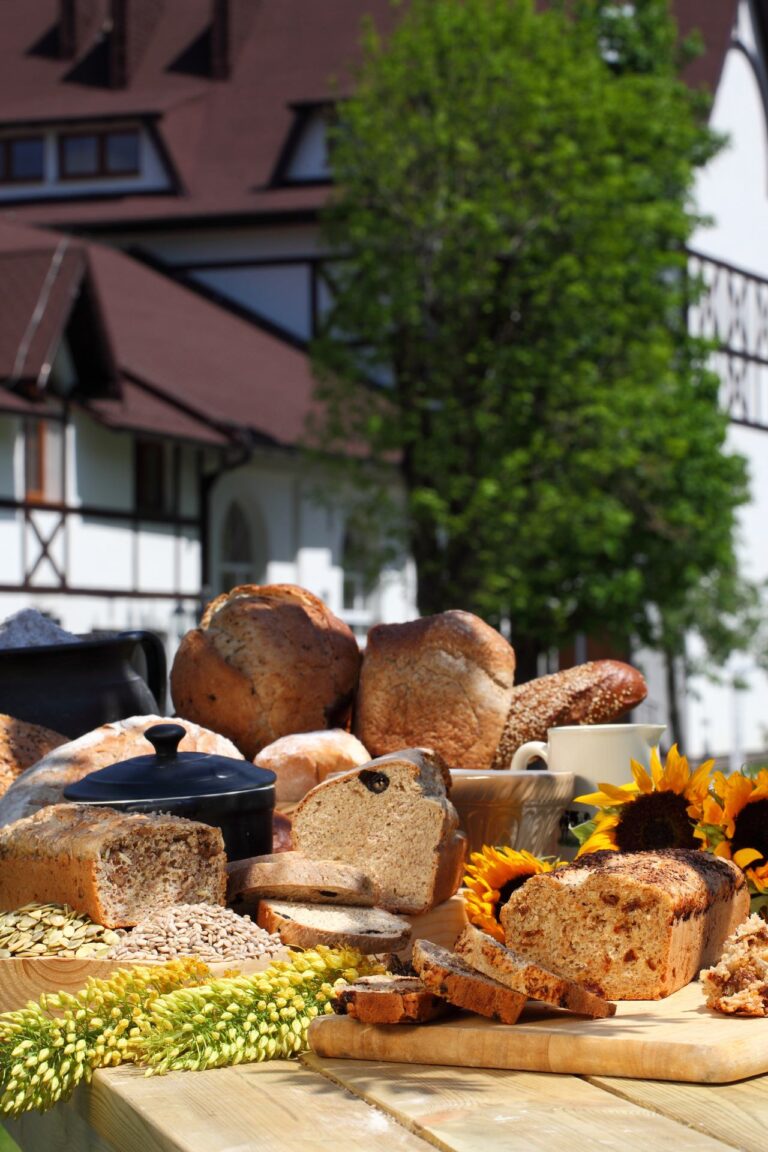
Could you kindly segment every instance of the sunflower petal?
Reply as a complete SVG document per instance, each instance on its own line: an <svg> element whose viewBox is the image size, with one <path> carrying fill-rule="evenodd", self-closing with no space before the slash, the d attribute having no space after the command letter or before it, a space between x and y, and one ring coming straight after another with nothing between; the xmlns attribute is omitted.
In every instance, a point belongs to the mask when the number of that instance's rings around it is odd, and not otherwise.
<svg viewBox="0 0 768 1152"><path fill-rule="evenodd" d="M651 748L650 765L651 775L653 780L654 786L658 788L663 776L663 769L660 760L658 747Z"/></svg>
<svg viewBox="0 0 768 1152"><path fill-rule="evenodd" d="M745 848L739 850L733 854L732 859L740 868L744 869L757 860L763 859L763 854L753 848Z"/></svg>
<svg viewBox="0 0 768 1152"><path fill-rule="evenodd" d="M636 786L641 793L646 794L650 794L653 790L653 782L643 765L636 760L632 759L630 763Z"/></svg>

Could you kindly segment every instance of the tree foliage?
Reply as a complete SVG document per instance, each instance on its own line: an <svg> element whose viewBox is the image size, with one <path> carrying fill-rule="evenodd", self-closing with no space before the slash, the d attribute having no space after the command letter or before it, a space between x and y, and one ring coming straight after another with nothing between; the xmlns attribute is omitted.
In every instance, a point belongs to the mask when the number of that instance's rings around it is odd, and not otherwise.
<svg viewBox="0 0 768 1152"><path fill-rule="evenodd" d="M748 496L743 460L725 451L726 419L717 406L717 380L706 368L707 348L686 329L686 242L698 221L690 202L694 173L720 145L706 126L700 99L679 80L680 46L664 0L618 5L579 0L538 10L530 0L411 0L386 44L369 24L355 94L340 104L331 142L336 191L325 219L327 240L339 257L327 269L334 296L314 351L324 405L323 444L329 448L365 444L370 461L398 461L404 484L408 545L417 563L419 608L424 613L462 606L496 622L508 617L516 646L557 647L579 630L679 646L692 599L717 571L733 571L734 512Z"/></svg>

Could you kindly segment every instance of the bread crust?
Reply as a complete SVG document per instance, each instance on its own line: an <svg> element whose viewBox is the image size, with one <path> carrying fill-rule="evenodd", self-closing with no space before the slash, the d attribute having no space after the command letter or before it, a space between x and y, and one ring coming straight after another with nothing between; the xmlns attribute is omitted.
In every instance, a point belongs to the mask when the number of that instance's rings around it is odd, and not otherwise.
<svg viewBox="0 0 768 1152"><path fill-rule="evenodd" d="M617 1007L591 992L581 985L519 955L473 925L468 925L456 942L456 952L472 967L527 997L579 1014L597 1018L613 1016Z"/></svg>
<svg viewBox="0 0 768 1152"><path fill-rule="evenodd" d="M26 722L4 714L0 714L0 796L4 795L13 782L23 773L49 752L63 744L68 743L68 737L42 726Z"/></svg>
<svg viewBox="0 0 768 1152"><path fill-rule="evenodd" d="M508 712L493 760L493 769L509 769L514 752L525 743L534 740L546 741L548 728L571 725L612 723L643 701L647 694L647 684L641 673L630 665L617 660L599 660L578 665L516 686L512 691Z"/></svg>
<svg viewBox="0 0 768 1152"><path fill-rule="evenodd" d="M585 856L569 867L529 879L509 900L499 915L508 945L521 955L550 966L607 998L621 1000L652 1000L664 998L691 981L701 968L716 961L726 939L749 912L749 895L742 871L731 862L697 850L621 854L605 850Z"/></svg>
<svg viewBox="0 0 768 1152"><path fill-rule="evenodd" d="M360 978L342 989L333 1001L334 1012L345 1015L367 1024L403 1024L423 1023L445 1014L447 1010L447 1002L427 989L417 977L381 975Z"/></svg>
<svg viewBox="0 0 768 1152"><path fill-rule="evenodd" d="M0 831L0 908L11 911L32 902L67 904L102 925L114 928L135 925L155 908L177 903L224 903L226 888L226 860L221 830L200 823L162 814L121 813L111 809L64 803L48 807ZM170 850L175 858L173 868L164 868L163 853Z"/></svg>
<svg viewBox="0 0 768 1152"><path fill-rule="evenodd" d="M287 851L233 862L228 865L228 901L273 898L278 900L304 903L337 904L367 907L373 907L377 902L379 894L377 886L365 872L351 865L333 861L313 860L297 852Z"/></svg>
<svg viewBox="0 0 768 1152"><path fill-rule="evenodd" d="M367 954L395 952L406 946L410 940L411 927L408 922L378 908L367 908L339 905L334 906L265 900L259 903L257 923L269 932L278 934L283 944L294 947L311 948L321 944L332 948L347 947Z"/></svg>
<svg viewBox="0 0 768 1152"><path fill-rule="evenodd" d="M452 767L486 769L491 765L508 714L514 681L515 651L495 629L473 614L456 609L404 623L374 626L368 633L355 709L354 732L375 757L413 746L432 747Z"/></svg>
<svg viewBox="0 0 768 1152"><path fill-rule="evenodd" d="M371 756L361 742L351 734L341 729L331 729L312 732L296 733L281 737L261 750L253 760L256 765L276 773L276 801L281 804L297 803L314 787L325 780L329 774L349 770L370 761Z"/></svg>
<svg viewBox="0 0 768 1152"><path fill-rule="evenodd" d="M412 964L426 988L456 1007L509 1024L516 1023L526 1002L526 995L508 987L470 967L458 956L430 941L416 940L413 945Z"/></svg>
<svg viewBox="0 0 768 1152"><path fill-rule="evenodd" d="M203 614L199 628L186 633L174 659L170 679L173 702L178 714L217 730L232 740L249 760L265 746L290 733L348 726L361 658L353 632L316 597L295 585L242 585L212 600Z"/></svg>

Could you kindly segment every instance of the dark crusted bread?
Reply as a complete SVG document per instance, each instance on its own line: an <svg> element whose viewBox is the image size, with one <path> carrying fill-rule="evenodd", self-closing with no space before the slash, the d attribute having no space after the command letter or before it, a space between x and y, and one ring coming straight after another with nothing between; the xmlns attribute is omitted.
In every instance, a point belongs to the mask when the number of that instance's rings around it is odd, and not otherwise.
<svg viewBox="0 0 768 1152"><path fill-rule="evenodd" d="M270 898L306 903L337 904L372 907L378 902L378 888L365 872L351 865L330 860L314 860L294 851L283 851L277 853L235 861L228 865L228 901Z"/></svg>
<svg viewBox="0 0 768 1152"><path fill-rule="evenodd" d="M413 945L412 964L426 988L452 1005L509 1024L516 1022L526 1002L526 995L511 989L466 964L462 958L437 944L424 940L416 940Z"/></svg>
<svg viewBox="0 0 768 1152"><path fill-rule="evenodd" d="M468 925L456 943L456 952L472 967L527 997L579 1014L595 1017L606 1017L615 1014L615 1005L594 994L582 985L564 977L542 964L535 963L506 947L473 925Z"/></svg>
<svg viewBox="0 0 768 1152"><path fill-rule="evenodd" d="M283 584L263 586L244 585L218 597L207 606L199 627L185 634L174 660L170 677L173 702L178 714L228 736L249 759L274 740L291 733L347 726L358 676L361 655L352 631L316 597L301 587Z"/></svg>
<svg viewBox="0 0 768 1152"><path fill-rule="evenodd" d="M278 934L283 944L304 948L312 948L319 944L334 948L348 947L369 955L401 950L410 941L411 927L407 920L395 916L379 908L368 908L353 906L307 904L266 900L259 902L258 924L269 932Z"/></svg>
<svg viewBox="0 0 768 1152"><path fill-rule="evenodd" d="M508 946L529 960L544 963L606 998L624 1000L661 999L693 980L701 968L716 962L726 939L749 913L749 895L744 875L735 864L699 850L671 850L662 852L628 853L601 851L585 856L568 867L532 877L511 896L500 915Z"/></svg>
<svg viewBox="0 0 768 1152"><path fill-rule="evenodd" d="M333 1001L334 1010L337 1014L346 1015L368 1024L404 1024L423 1023L445 1014L447 1010L447 1002L428 990L417 977L385 974L362 977L342 989Z"/></svg>
<svg viewBox="0 0 768 1152"><path fill-rule="evenodd" d="M641 673L628 664L613 660L599 660L578 665L522 684L512 690L509 709L493 761L493 768L509 769L513 754L525 742L535 740L546 741L548 728L584 724L606 724L618 719L646 698L647 685Z"/></svg>
<svg viewBox="0 0 768 1152"><path fill-rule="evenodd" d="M409 747L420 746L435 749L451 767L489 769L509 710L515 670L515 652L501 634L471 613L454 610L404 623L374 626L368 633L355 709L354 731L374 757Z"/></svg>

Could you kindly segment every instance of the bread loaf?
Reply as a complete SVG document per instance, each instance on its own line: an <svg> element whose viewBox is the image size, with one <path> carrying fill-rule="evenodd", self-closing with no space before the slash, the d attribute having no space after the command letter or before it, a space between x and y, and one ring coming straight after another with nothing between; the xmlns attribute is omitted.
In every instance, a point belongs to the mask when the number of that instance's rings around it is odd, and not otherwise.
<svg viewBox="0 0 768 1152"><path fill-rule="evenodd" d="M293 812L293 848L311 857L364 865L379 888L381 906L393 912L422 913L452 896L461 882L467 840L457 830L457 812L446 796L446 769L440 758L423 750L409 749L371 761L365 766L329 780L312 790Z"/></svg>
<svg viewBox="0 0 768 1152"><path fill-rule="evenodd" d="M111 809L72 804L54 805L0 830L0 909L13 910L32 902L67 904L96 922L111 928L137 924L153 910L175 904L224 904L226 885L226 861L221 831L207 825L163 814L123 814Z"/></svg>
<svg viewBox="0 0 768 1152"><path fill-rule="evenodd" d="M697 850L673 850L623 854L604 850L586 856L568 867L529 878L510 898L499 915L508 945L527 959L543 963L611 1000L653 1000L666 997L692 980L701 968L716 962L726 939L749 912L749 895L743 873L734 863Z"/></svg>
<svg viewBox="0 0 768 1152"><path fill-rule="evenodd" d="M347 726L361 660L353 632L316 597L304 589L288 584L262 586L244 585L216 598L206 608L199 627L185 634L174 660L170 679L173 702L179 715L207 726L231 739L250 760L264 747L286 734Z"/></svg>
<svg viewBox="0 0 768 1152"><path fill-rule="evenodd" d="M64 789L89 773L135 756L150 754L154 751L144 734L149 727L161 723L181 723L187 733L178 746L180 751L199 751L238 759L242 756L229 740L193 723L149 715L132 717L121 721L108 723L74 740L62 744L46 755L17 779L0 800L0 827L32 814L45 806L62 802Z"/></svg>
<svg viewBox="0 0 768 1152"><path fill-rule="evenodd" d="M362 743L349 733L340 729L292 734L280 738L262 749L253 760L256 765L276 773L275 794L277 803L290 804L299 802L309 790L326 779L329 774L348 770L366 763L372 758Z"/></svg>
<svg viewBox="0 0 768 1152"><path fill-rule="evenodd" d="M332 1002L336 1014L347 1015L365 1024L409 1024L426 1022L447 1012L447 1001L430 992L417 977L385 974L362 977L343 988Z"/></svg>
<svg viewBox="0 0 768 1152"><path fill-rule="evenodd" d="M20 720L0 713L0 797L4 794L17 778L50 751L67 742L68 738L47 728Z"/></svg>
<svg viewBox="0 0 768 1152"><path fill-rule="evenodd" d="M487 769L492 763L510 707L515 667L514 651L500 634L472 613L455 610L401 624L378 625L368 632L355 711L354 732L375 757L409 747L420 746L435 749L451 767Z"/></svg>
<svg viewBox="0 0 768 1152"><path fill-rule="evenodd" d="M628 664L613 660L600 660L582 664L522 684L512 690L508 712L493 760L493 768L508 769L515 751L527 741L546 741L548 728L579 724L607 724L619 719L647 696L647 685L641 673Z"/></svg>
<svg viewBox="0 0 768 1152"><path fill-rule="evenodd" d="M615 1006L577 982L567 978L547 965L536 963L500 943L489 935L469 924L456 942L456 952L469 965L526 997L556 1006L578 1014L599 1018L615 1015Z"/></svg>
<svg viewBox="0 0 768 1152"><path fill-rule="evenodd" d="M335 948L347 947L367 954L397 951L408 944L411 929L408 922L381 909L337 905L333 906L269 900L260 901L258 913L258 924L269 932L278 934L283 944L296 947L311 948L320 944Z"/></svg>
<svg viewBox="0 0 768 1152"><path fill-rule="evenodd" d="M424 940L418 940L413 943L412 964L426 988L456 1007L509 1024L515 1024L527 1000L526 994L515 991L472 968L457 955L434 943Z"/></svg>
<svg viewBox="0 0 768 1152"><path fill-rule="evenodd" d="M378 900L378 889L369 876L359 868L335 861L313 860L297 852L288 851L237 861L228 864L228 901L269 898L306 903L337 904L372 907Z"/></svg>

